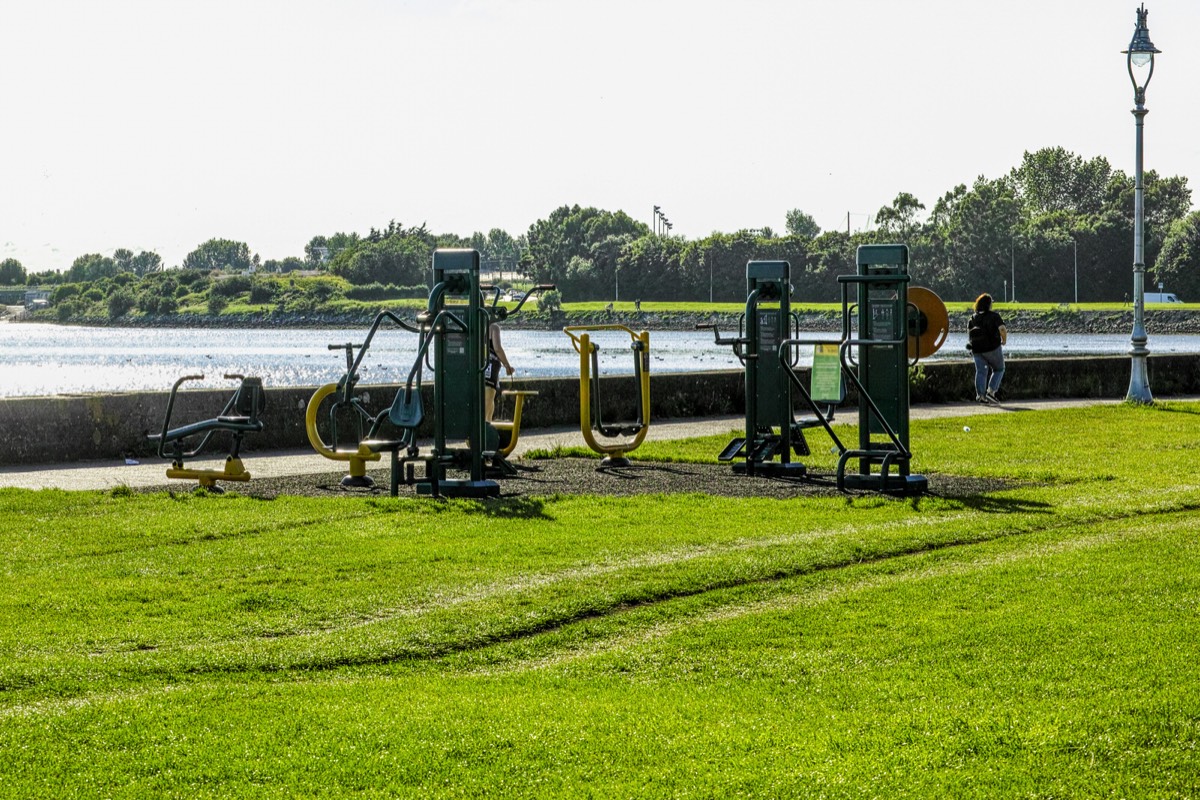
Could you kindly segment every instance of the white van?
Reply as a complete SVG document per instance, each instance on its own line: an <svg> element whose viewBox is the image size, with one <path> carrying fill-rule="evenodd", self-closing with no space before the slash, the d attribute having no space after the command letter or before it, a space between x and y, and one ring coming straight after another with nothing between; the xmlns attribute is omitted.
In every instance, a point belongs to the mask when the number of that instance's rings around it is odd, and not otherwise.
<svg viewBox="0 0 1200 800"><path fill-rule="evenodd" d="M1146 292L1144 295L1144 301L1147 303L1182 303L1183 301L1178 298L1176 294L1172 293L1158 293Z"/></svg>

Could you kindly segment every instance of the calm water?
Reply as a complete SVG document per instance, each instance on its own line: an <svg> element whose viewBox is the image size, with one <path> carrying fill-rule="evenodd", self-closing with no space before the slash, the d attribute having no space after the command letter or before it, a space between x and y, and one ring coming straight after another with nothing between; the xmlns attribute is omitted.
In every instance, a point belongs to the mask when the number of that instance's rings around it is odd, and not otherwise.
<svg viewBox="0 0 1200 800"><path fill-rule="evenodd" d="M186 329L85 328L38 324L0 323L0 396L30 396L140 390L166 390L183 374L206 374L206 380L193 386L229 386L221 377L226 372L261 376L267 386L313 386L337 380L345 369L343 353L326 349L330 343L360 342L366 331L341 329L281 330L253 329L206 330ZM506 330L503 345L519 376L537 377L579 375L579 361L568 337L560 332ZM651 332L651 371L682 372L740 368L729 347L715 345L710 332ZM1006 350L1010 355L1079 354L1126 354L1129 346L1129 334L1097 335L1027 335L1012 333ZM363 383L391 383L403 381L415 358L416 335L384 330L377 334L362 370ZM628 334L614 332L591 335L600 346L601 372L617 374L633 372ZM1151 336L1148 344L1152 353L1200 353L1200 336ZM952 335L935 358L965 358L965 335Z"/></svg>

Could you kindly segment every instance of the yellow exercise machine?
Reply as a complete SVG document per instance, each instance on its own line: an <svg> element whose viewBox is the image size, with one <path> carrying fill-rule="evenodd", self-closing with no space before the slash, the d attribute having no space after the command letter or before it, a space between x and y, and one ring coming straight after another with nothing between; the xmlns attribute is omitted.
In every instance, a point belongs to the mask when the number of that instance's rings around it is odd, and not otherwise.
<svg viewBox="0 0 1200 800"><path fill-rule="evenodd" d="M218 493L223 490L216 485L217 481L245 482L251 478L240 457L240 444L245 433L262 431L264 425L261 416L266 406L261 378L230 374L224 378L239 381L238 387L217 417L171 428L170 424L178 390L187 381L204 380L204 374L185 376L176 381L170 392L161 433L148 435L149 440L158 443L157 451L160 457L171 459L171 467L166 470L167 478L196 480L205 489ZM231 433L231 444L222 469L201 469L185 467L185 459L199 456L218 430Z"/></svg>
<svg viewBox="0 0 1200 800"><path fill-rule="evenodd" d="M604 457L601 466L629 466L627 454L635 450L643 441L649 428L650 408L649 354L650 350L648 331L636 332L622 325L610 324L590 326L573 326L564 328L580 358L580 419L582 435L589 447ZM591 340L589 333L598 331L624 331L631 336L631 349L634 355L634 376L639 392L637 422L626 424L604 424L601 412L598 357L599 345ZM624 441L609 444L598 442L595 433L610 439L624 438Z"/></svg>
<svg viewBox="0 0 1200 800"><path fill-rule="evenodd" d="M308 440L318 454L330 460L348 462L349 474L343 477L341 483L345 487L371 488L375 482L366 473L367 463L380 461L383 450L390 450L395 457L401 449L415 449L415 429L423 419L420 384L423 353L419 353L405 385L399 389L391 406L378 411L368 408L368 394L358 394L359 368L381 326L387 323L411 333L422 333L421 329L406 322L385 309L377 314L362 343L330 344L328 350L344 350L347 369L340 381L319 386L306 407L305 424ZM324 424L329 440L321 432L321 407L327 398L332 398ZM339 443L350 438L353 443L343 447Z"/></svg>
<svg viewBox="0 0 1200 800"><path fill-rule="evenodd" d="M494 420L489 424L497 431L499 440L496 454L502 459L506 459L514 450L519 439L523 407L526 398L538 395L538 391L505 389L499 393L502 403L504 398L514 397L514 406L511 420Z"/></svg>
<svg viewBox="0 0 1200 800"><path fill-rule="evenodd" d="M318 388L311 398L306 409L305 422L308 439L315 451L322 456L331 460L348 462L349 474L342 479L343 486L370 487L374 481L366 474L367 462L378 462L381 458L381 453L373 451L360 441L356 447L340 448L337 443L325 444L318 429L319 412L322 402L327 398L343 390L344 386L341 382L326 384Z"/></svg>

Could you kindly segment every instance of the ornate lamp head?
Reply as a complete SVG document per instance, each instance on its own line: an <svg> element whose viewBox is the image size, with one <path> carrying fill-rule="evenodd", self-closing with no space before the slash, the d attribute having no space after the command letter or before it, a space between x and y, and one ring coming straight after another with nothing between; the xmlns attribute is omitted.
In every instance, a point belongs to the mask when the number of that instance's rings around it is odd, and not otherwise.
<svg viewBox="0 0 1200 800"><path fill-rule="evenodd" d="M1155 54L1160 53L1150 40L1147 22L1148 13L1143 4L1137 11L1137 23L1128 49L1122 52L1127 55L1127 67L1135 92L1135 102L1140 105L1144 103L1145 91L1154 71Z"/></svg>

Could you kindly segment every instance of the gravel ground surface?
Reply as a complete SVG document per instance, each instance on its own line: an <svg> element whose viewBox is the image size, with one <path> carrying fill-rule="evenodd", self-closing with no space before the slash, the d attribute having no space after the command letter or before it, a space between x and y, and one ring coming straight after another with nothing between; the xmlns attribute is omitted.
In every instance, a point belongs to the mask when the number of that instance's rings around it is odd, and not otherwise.
<svg viewBox="0 0 1200 800"><path fill-rule="evenodd" d="M500 479L501 499L590 494L614 496L693 493L730 497L770 497L783 499L804 495L875 494L867 491L838 492L835 474L815 474L807 479L735 475L728 464L635 462L629 467L601 467L598 459L564 458L515 462L519 474L515 477ZM343 472L252 479L244 484L225 484L230 492L261 498L271 498L282 495L337 497L388 496L389 470L381 469L367 471L376 483L375 488L343 488L340 484ZM1011 487L1010 482L936 474L926 474L929 496L968 498ZM195 484L176 482L169 486L144 487L144 491L190 491ZM415 487L400 485L400 497L416 497ZM465 477L463 473L450 472L448 478Z"/></svg>

